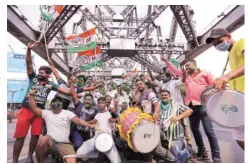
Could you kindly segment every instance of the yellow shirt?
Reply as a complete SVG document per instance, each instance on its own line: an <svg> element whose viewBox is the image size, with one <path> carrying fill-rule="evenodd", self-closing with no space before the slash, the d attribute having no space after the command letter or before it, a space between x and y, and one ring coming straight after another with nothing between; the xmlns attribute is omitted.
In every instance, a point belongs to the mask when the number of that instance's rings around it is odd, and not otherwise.
<svg viewBox="0 0 248 164"><path fill-rule="evenodd" d="M244 55L242 53L245 49L245 42L244 38L234 43L234 44L230 52L229 51L229 55L231 71L235 70L241 67L242 66L244 66ZM230 86L231 89L239 91L243 93L244 93L244 75L243 75L229 82Z"/></svg>

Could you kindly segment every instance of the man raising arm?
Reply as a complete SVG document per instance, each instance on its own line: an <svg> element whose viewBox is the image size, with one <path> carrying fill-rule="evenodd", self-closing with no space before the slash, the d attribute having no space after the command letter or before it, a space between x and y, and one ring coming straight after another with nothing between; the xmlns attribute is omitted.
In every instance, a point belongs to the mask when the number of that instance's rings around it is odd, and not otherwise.
<svg viewBox="0 0 248 164"><path fill-rule="evenodd" d="M38 107L35 100L35 96L37 91L31 89L29 93L30 93L29 104L30 102L30 110L34 112L37 116L41 117L44 119L47 126L47 135L43 136L40 137L38 144L36 148L36 154L37 160L40 164L44 162L44 157L45 153L49 151L50 153L55 154L59 154L62 159L67 163L76 163L76 154L71 143L69 142L70 126L71 122L74 122L76 124L86 126L90 128L94 128L94 125L89 124L83 120L81 120L73 113L69 111L65 110L62 109L62 102L60 97L55 97L51 102L51 111L49 110L43 110Z"/></svg>

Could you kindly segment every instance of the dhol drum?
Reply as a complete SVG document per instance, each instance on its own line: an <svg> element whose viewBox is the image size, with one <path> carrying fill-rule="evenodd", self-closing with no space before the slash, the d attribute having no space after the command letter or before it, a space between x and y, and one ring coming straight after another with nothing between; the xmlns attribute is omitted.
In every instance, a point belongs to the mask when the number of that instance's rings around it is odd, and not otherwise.
<svg viewBox="0 0 248 164"><path fill-rule="evenodd" d="M148 114L147 113L143 113L140 109L136 108L129 108L121 114L120 118L120 122L118 126L120 133L121 137L125 139L128 142L128 146L135 151L137 151L141 153L148 153L155 149L159 142L160 136L159 126L154 123L153 122L152 117Z"/></svg>
<svg viewBox="0 0 248 164"><path fill-rule="evenodd" d="M113 146L114 142L113 144L113 139L111 135L107 133L103 132L104 133L101 133L96 136L95 143L95 148L100 152L104 153L110 151Z"/></svg>
<svg viewBox="0 0 248 164"><path fill-rule="evenodd" d="M232 129L236 128L240 128L244 126L244 94L240 92L228 89L223 90L219 91L211 87L204 90L201 95L201 103L205 106L207 113L211 120L217 124L226 128L230 128Z"/></svg>
<svg viewBox="0 0 248 164"><path fill-rule="evenodd" d="M136 150L141 153L148 153L155 149L157 146L159 142L160 133L159 128L159 126L147 120L144 119L140 121L138 125L132 132L131 136L132 142Z"/></svg>

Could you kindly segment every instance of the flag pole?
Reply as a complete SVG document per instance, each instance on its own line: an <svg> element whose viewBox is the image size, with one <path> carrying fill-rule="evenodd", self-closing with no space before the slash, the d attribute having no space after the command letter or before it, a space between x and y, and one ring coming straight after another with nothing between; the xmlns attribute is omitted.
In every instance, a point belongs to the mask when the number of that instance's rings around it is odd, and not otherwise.
<svg viewBox="0 0 248 164"><path fill-rule="evenodd" d="M96 57L95 59L95 79L96 77ZM96 56L96 48L95 46L94 52L94 56Z"/></svg>

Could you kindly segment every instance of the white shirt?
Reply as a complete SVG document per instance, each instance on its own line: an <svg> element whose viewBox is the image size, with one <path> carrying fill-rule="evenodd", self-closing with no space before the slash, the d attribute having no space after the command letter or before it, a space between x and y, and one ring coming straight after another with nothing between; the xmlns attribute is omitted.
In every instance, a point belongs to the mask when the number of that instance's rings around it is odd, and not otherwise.
<svg viewBox="0 0 248 164"><path fill-rule="evenodd" d="M105 132L111 134L112 134L111 125L110 127L109 119L112 118L112 117L109 111L106 111L102 112L97 113L96 117L95 115L95 119L99 122L97 122L96 128L100 129L96 131L96 135L100 133L101 132Z"/></svg>
<svg viewBox="0 0 248 164"><path fill-rule="evenodd" d="M42 110L42 117L45 121L47 128L47 134L53 138L55 140L59 142L69 142L70 126L72 118L76 116L73 112L65 110L63 110L58 114L54 114L52 111L48 110Z"/></svg>
<svg viewBox="0 0 248 164"><path fill-rule="evenodd" d="M180 90L180 86L184 84L181 80L170 80L170 81L166 83L160 82L157 80L155 80L154 83L155 85L159 86L161 90L169 90L171 95L171 99L179 103L184 104L181 94Z"/></svg>
<svg viewBox="0 0 248 164"><path fill-rule="evenodd" d="M122 105L123 102L126 102L129 106L129 98L126 92L124 91L122 91L123 95L118 94L117 91L118 90L114 90L110 92L106 92L108 93L105 95L109 95L113 98L115 98L116 93L118 97L117 96L118 104L118 105ZM114 106L113 101L111 102L111 106Z"/></svg>

